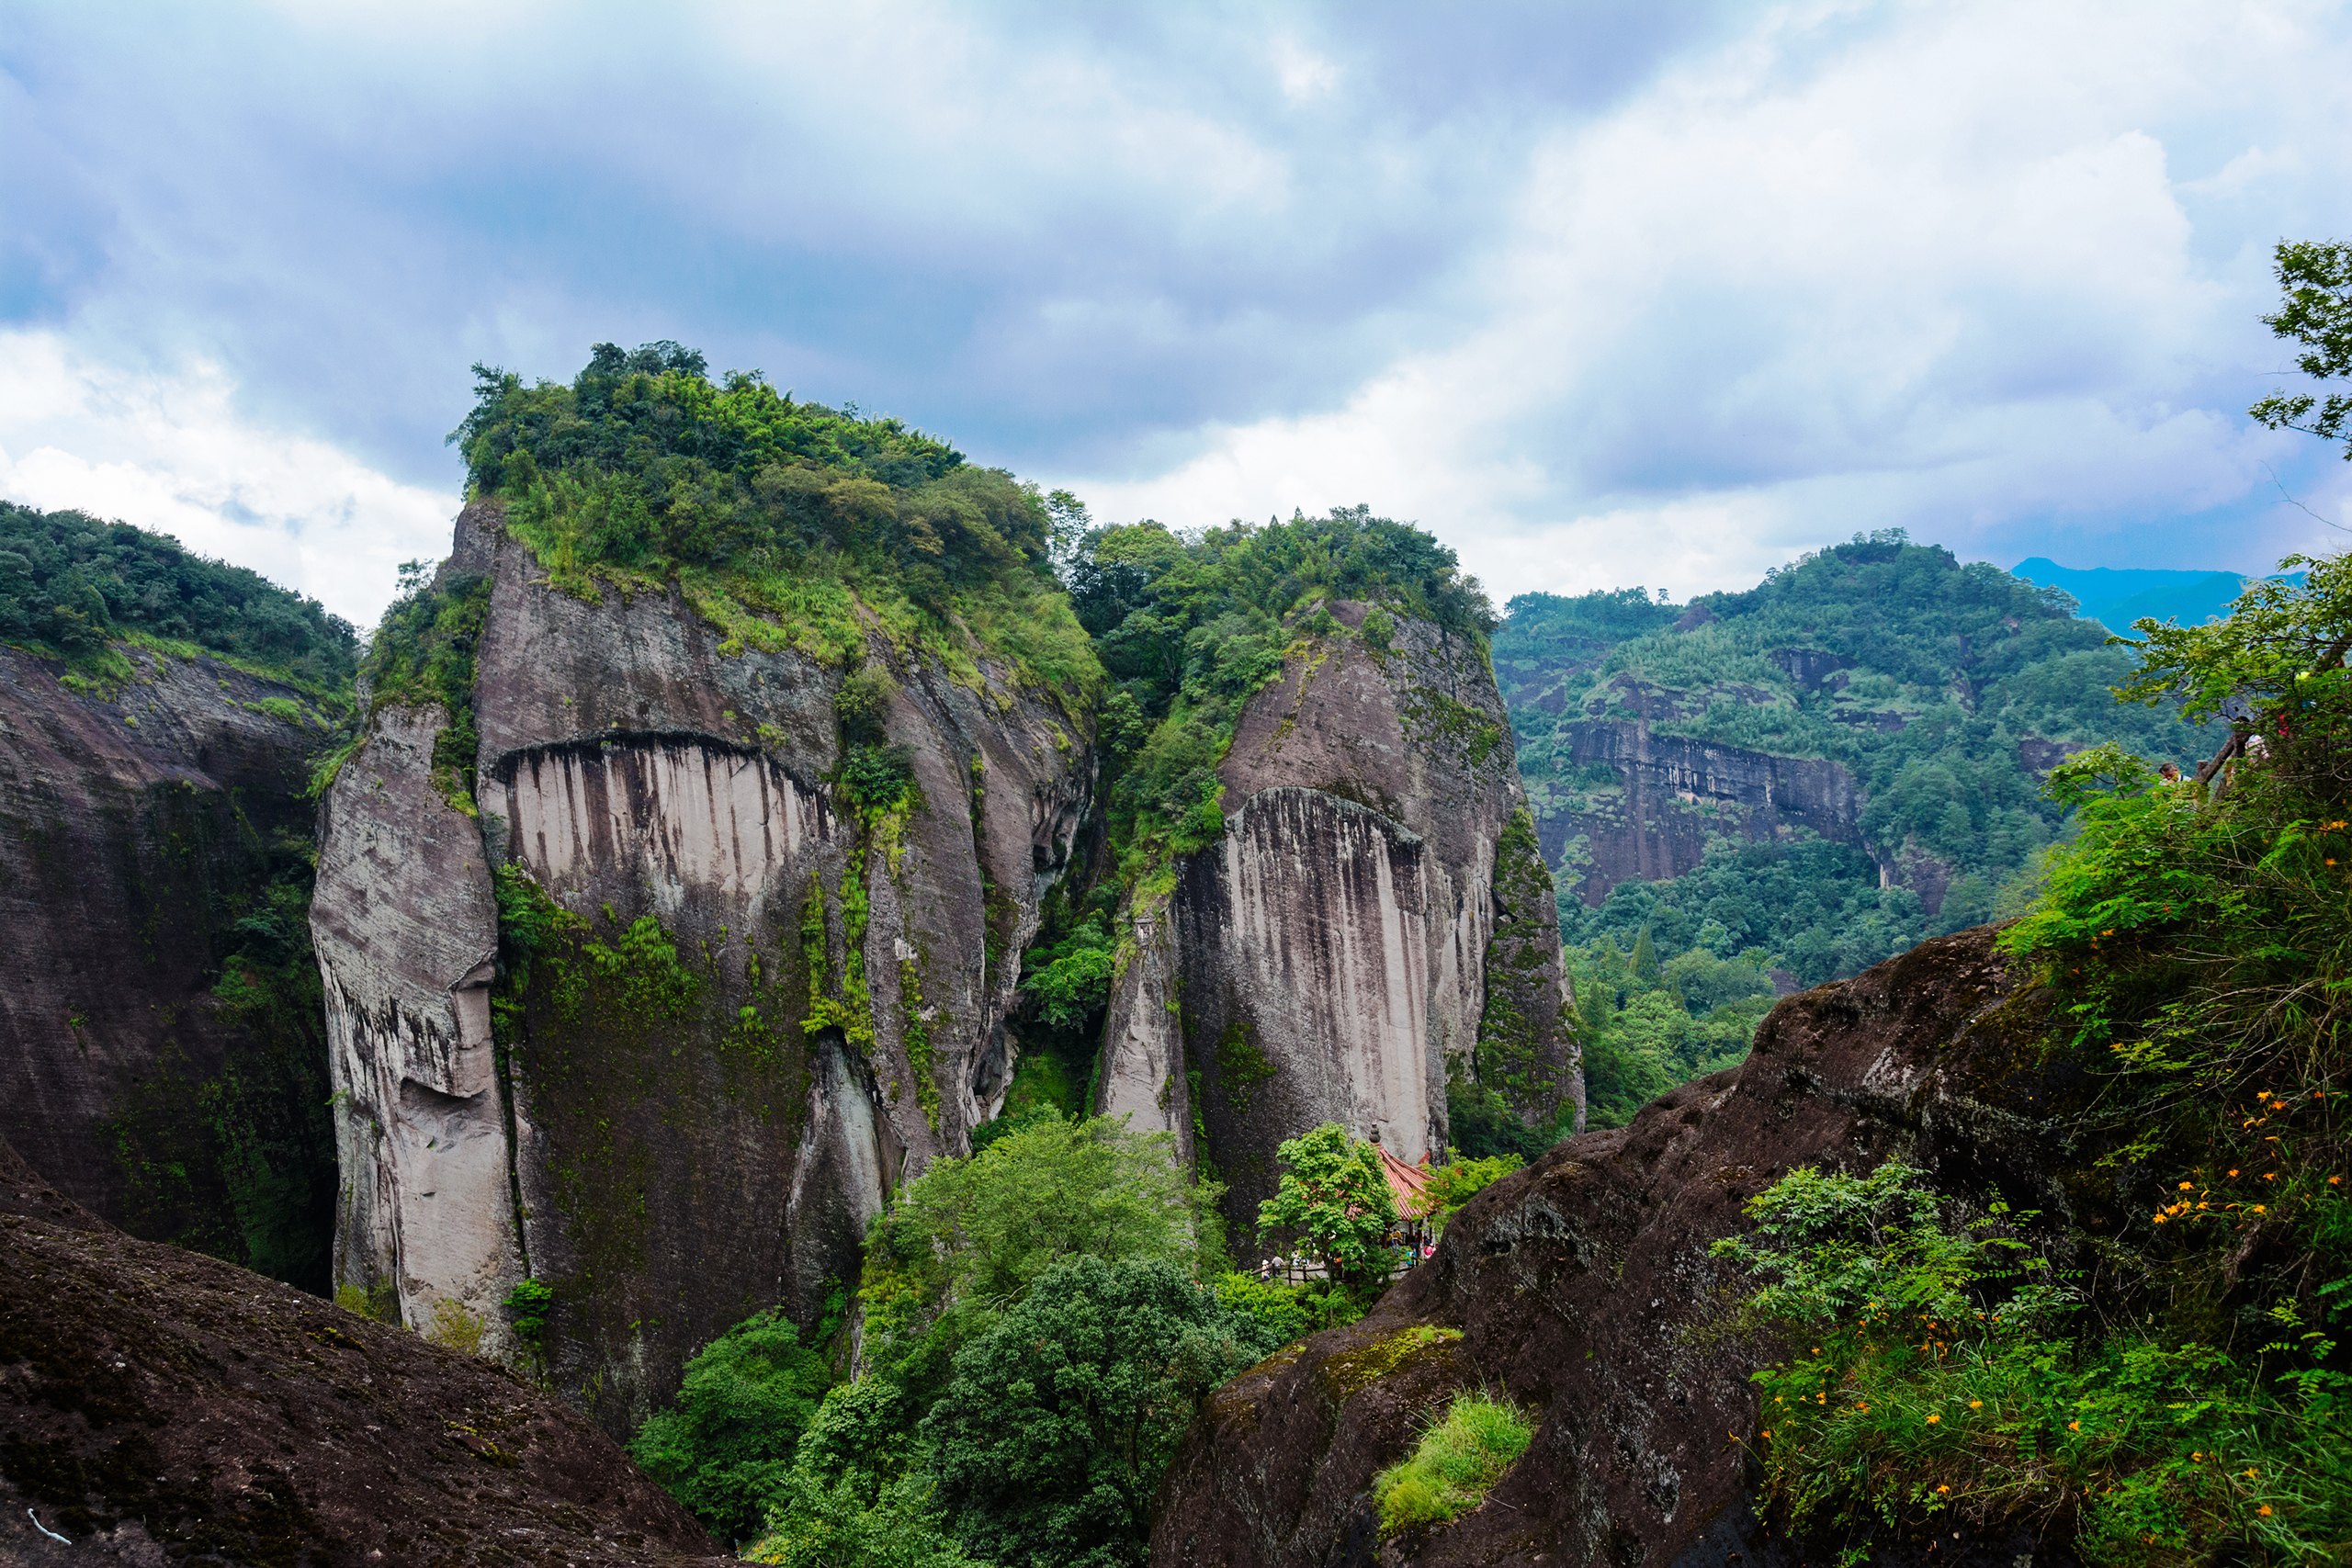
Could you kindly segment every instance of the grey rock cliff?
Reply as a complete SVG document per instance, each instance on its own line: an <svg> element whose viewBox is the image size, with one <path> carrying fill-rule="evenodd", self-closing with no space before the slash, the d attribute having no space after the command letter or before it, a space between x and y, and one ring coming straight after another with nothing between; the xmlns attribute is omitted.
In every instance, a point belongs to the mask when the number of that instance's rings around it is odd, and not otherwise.
<svg viewBox="0 0 2352 1568"><path fill-rule="evenodd" d="M448 1296L503 1333L495 1304L526 1270L555 1290L548 1361L557 1384L623 1431L673 1389L685 1356L749 1313L776 1302L812 1321L832 1283L851 1278L865 1225L891 1190L995 1112L1011 1073L1005 1020L1042 891L1060 870L1087 805L1087 738L1045 697L984 660L980 690L873 637L866 658L892 676L884 731L911 763L916 794L902 821L860 821L829 782L842 758L833 706L842 672L793 652L736 648L671 590L579 599L556 589L488 505L463 513L448 573L487 576L490 600L474 676L480 822L464 818L428 787L430 738L387 712L334 790L319 895L322 959L339 1010L338 1048L348 1159L366 1151L379 1190L434 1194L448 1245L363 1212L368 1178L354 1168L340 1267L356 1283L394 1279L412 1321ZM465 847L446 867L374 863L349 848L372 837L438 843L456 818ZM506 931L503 970L480 967L500 946L498 897L537 926L527 952ZM475 1016L498 1037L487 1088L469 1076ZM372 920L366 940L327 955L328 924Z"/></svg>
<svg viewBox="0 0 2352 1568"><path fill-rule="evenodd" d="M127 647L131 676L111 691L65 683L55 662L0 648L0 913L10 937L0 955L0 1135L70 1197L142 1237L179 1241L322 1287L324 1200L334 1178L318 1102L325 1097L323 1047L305 1019L266 1036L221 1008L211 994L223 960L272 875L300 860L312 810L302 791L326 731L298 692L207 658L187 659ZM201 1103L234 1062L239 1092ZM227 1121L247 1143L241 1158L223 1145Z"/></svg>
<svg viewBox="0 0 2352 1568"><path fill-rule="evenodd" d="M1428 623L1397 619L1385 647L1363 637L1365 604L1337 604L1338 632L1303 639L1279 678L1247 705L1222 770L1227 830L1220 843L1184 859L1165 908L1137 914L1151 933L1128 957L1114 994L1099 1104L1144 1126L1205 1130L1207 1156L1229 1188L1228 1213L1246 1227L1272 1185L1276 1144L1324 1121L1338 1121L1410 1162L1445 1147L1448 1077L1475 1077L1502 1090L1533 1121L1581 1108L1582 1089L1550 889L1519 783L1508 724L1482 649Z"/></svg>

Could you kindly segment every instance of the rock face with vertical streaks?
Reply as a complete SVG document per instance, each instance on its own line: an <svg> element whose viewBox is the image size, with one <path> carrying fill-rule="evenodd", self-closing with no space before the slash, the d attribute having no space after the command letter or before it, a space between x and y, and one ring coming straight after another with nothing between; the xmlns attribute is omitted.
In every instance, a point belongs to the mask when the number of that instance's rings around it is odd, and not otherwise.
<svg viewBox="0 0 2352 1568"><path fill-rule="evenodd" d="M967 1138L1000 1105L1011 1066L1003 1027L1041 894L1066 862L1091 778L1082 725L984 658L971 684L874 634L865 659L889 676L882 731L913 781L898 809L862 807L841 787L840 670L796 653L740 648L669 590L575 597L555 586L488 502L464 513L443 584L487 584L468 716L477 735L470 816L434 777L434 739L447 712L381 706L330 795L315 919L330 997L346 1172L338 1277L396 1297L408 1322L481 1320L493 1347L508 1333L499 1303L527 1274L554 1291L546 1356L556 1384L623 1432L674 1388L685 1356L749 1313L779 1302L806 1321L852 1272L865 1226L892 1187Z"/></svg>
<svg viewBox="0 0 2352 1568"><path fill-rule="evenodd" d="M315 1290L325 1286L327 1223L335 1173L323 1116L324 1068L315 1020L294 999L260 1016L223 1001L224 964L266 919L269 884L299 866L313 810L302 793L329 723L304 693L210 657L119 645L128 677L110 684L72 678L56 660L0 647L0 911L10 937L0 960L0 1134L69 1196L138 1235L200 1248Z"/></svg>
<svg viewBox="0 0 2352 1568"><path fill-rule="evenodd" d="M1382 614L1366 636L1368 604L1333 604L1338 630L1297 642L1281 677L1248 704L1221 771L1227 830L1218 843L1183 860L1163 908L1143 906L1139 940L1114 993L1100 1104L1143 1125L1204 1134L1207 1158L1229 1187L1228 1213L1245 1227L1273 1184L1275 1145L1325 1121L1337 1121L1412 1162L1446 1146L1448 1080L1476 1081L1503 1093L1532 1122L1581 1113L1582 1073L1570 1030L1552 891L1521 790L1509 728L1483 649L1426 622Z"/></svg>

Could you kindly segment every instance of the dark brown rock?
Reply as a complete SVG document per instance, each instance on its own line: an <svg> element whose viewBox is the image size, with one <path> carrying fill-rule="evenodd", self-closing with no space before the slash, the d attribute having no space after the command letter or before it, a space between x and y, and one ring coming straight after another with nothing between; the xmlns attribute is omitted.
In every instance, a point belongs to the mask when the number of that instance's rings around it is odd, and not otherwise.
<svg viewBox="0 0 2352 1568"><path fill-rule="evenodd" d="M0 958L0 1134L63 1192L105 1218L146 1235L183 1241L323 1287L334 1170L324 1117L324 1043L308 1011L268 1038L224 1014L210 993L221 961L270 877L300 856L313 814L303 790L327 729L303 694L215 660L121 647L131 675L110 688L67 682L56 662L0 647L0 920L9 936ZM275 1094L260 1113L277 1124L232 1151L199 1103L232 1066L243 1095ZM255 1174L254 1149L283 1184L265 1198L238 1185Z"/></svg>
<svg viewBox="0 0 2352 1568"><path fill-rule="evenodd" d="M213 1562L261 1565L523 1564L594 1568L727 1562L695 1523L581 1415L501 1369L353 1315L300 1292L209 1258L131 1238L58 1208L63 1201L0 1145L0 1560L28 1564Z"/></svg>
<svg viewBox="0 0 2352 1568"><path fill-rule="evenodd" d="M1623 1130L1586 1133L1477 1197L1452 1224L1433 1261L1406 1277L1361 1324L1320 1335L1254 1370L1213 1395L1165 1483L1151 1556L1162 1568L1527 1562L1651 1564L1759 1561L1745 1510L1749 1479L1736 1437L1755 1430L1756 1397L1747 1378L1765 1350L1727 1332L1724 1319L1744 1286L1708 1249L1740 1226L1742 1202L1796 1164L1866 1170L1894 1156L1928 1168L1943 1187L2067 1212L2067 1196L2053 1185L2035 1081L2019 1068L2002 1010L2010 983L1985 929L1932 942L1861 976L1784 1000L1764 1022L1747 1064L1674 1090ZM1377 1543L1372 1479L1408 1452L1419 1426L1459 1389L1482 1385L1503 1392L1541 1416L1535 1442L1480 1507L1448 1526ZM1383 1361L1373 1348L1419 1324L1460 1329L1461 1340L1358 1386L1346 1369Z"/></svg>

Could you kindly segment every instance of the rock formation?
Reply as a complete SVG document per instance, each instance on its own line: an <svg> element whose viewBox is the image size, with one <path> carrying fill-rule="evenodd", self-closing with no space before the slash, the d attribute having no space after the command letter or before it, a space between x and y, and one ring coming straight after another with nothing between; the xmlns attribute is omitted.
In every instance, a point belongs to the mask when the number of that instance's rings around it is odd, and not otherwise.
<svg viewBox="0 0 2352 1568"><path fill-rule="evenodd" d="M1581 1107L1582 1082L1569 1026L1552 889L1520 786L1509 727L1482 648L1428 623L1343 602L1329 606L1338 627L1295 643L1280 678L1248 703L1220 771L1227 829L1219 843L1183 859L1166 890L1131 902L1132 940L1112 999L1099 1095L1101 1109L1192 1141L1204 1132L1208 1160L1230 1188L1229 1212L1246 1225L1272 1187L1275 1145L1325 1121L1338 1121L1411 1161L1446 1146L1448 1077L1474 1078L1504 1094L1533 1122Z"/></svg>
<svg viewBox="0 0 2352 1568"><path fill-rule="evenodd" d="M1863 846L1860 794L1849 770L1834 761L1790 757L1680 736L1654 734L1644 719L1563 722L1555 746L1562 760L1577 767L1607 769L1617 780L1613 788L1587 795L1578 806L1551 810L1539 820L1546 861L1558 863L1571 840L1581 840L1587 872L1574 891L1595 908L1623 880L1671 880L1699 864L1710 839L1729 830L1755 839L1800 828L1829 840Z"/></svg>
<svg viewBox="0 0 2352 1568"><path fill-rule="evenodd" d="M862 804L842 783L841 670L795 652L744 648L669 588L567 594L504 528L493 503L464 513L438 591L487 596L465 705L379 704L328 799L313 922L327 987L345 1178L337 1279L394 1297L406 1322L482 1322L493 1349L505 1342L500 1301L527 1273L554 1289L549 1364L557 1383L624 1431L673 1388L684 1356L753 1310L779 1301L813 1321L831 1286L851 1277L865 1225L892 1187L995 1112L1010 1071L1004 1020L1043 889L1059 871L1086 806L1088 743L1080 722L982 655L976 680L871 634L865 657L880 739L912 777L902 805ZM469 798L438 738L469 723L478 738Z"/></svg>
<svg viewBox="0 0 2352 1568"><path fill-rule="evenodd" d="M1224 1387L1198 1420L1162 1491L1151 1560L1169 1568L1362 1563L1611 1562L1619 1565L1795 1561L1755 1534L1744 1450L1726 1434L1755 1431L1757 1396L1747 1376L1763 1354L1723 1325L1745 1282L1708 1253L1711 1242L1741 1227L1741 1202L1797 1164L1864 1171L1893 1156L1927 1169L1941 1190L2069 1213L2089 1194L2056 1185L2038 1079L2013 1071L2019 1032L2004 1026L2009 980L1984 929L1933 942L1861 976L1785 1000L1765 1021L1746 1064L1679 1089L1645 1109L1628 1129L1584 1134L1474 1200L1448 1228L1434 1260L1408 1275L1362 1323L1319 1335ZM1425 1419L1457 1390L1483 1384L1540 1414L1534 1444L1479 1507L1445 1527L1377 1540L1372 1478L1408 1450ZM1364 1355L1421 1324L1460 1330L1406 1355ZM1993 1542L2003 1563L2035 1550Z"/></svg>
<svg viewBox="0 0 2352 1568"><path fill-rule="evenodd" d="M327 1093L321 1027L301 1002L241 1009L214 993L226 957L241 948L299 942L299 916L267 907L272 881L287 879L298 905L312 807L302 793L327 725L303 693L217 660L118 646L123 679L68 678L56 661L0 647L0 911L9 933L0 977L0 1133L72 1198L139 1235L182 1242L323 1290L334 1173L322 1102Z"/></svg>
<svg viewBox="0 0 2352 1568"><path fill-rule="evenodd" d="M207 1258L119 1235L59 1194L0 1144L0 1560L34 1567L101 1562L150 1566L182 1561L344 1565L496 1563L613 1568L726 1562L701 1530L582 1416L496 1366L356 1317L295 1290Z"/></svg>

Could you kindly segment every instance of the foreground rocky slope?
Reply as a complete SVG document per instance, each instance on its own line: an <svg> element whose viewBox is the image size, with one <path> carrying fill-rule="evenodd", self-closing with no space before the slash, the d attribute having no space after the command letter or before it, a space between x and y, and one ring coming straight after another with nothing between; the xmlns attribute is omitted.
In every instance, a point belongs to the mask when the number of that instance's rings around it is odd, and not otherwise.
<svg viewBox="0 0 2352 1568"><path fill-rule="evenodd" d="M1623 1130L1585 1134L1478 1197L1454 1220L1432 1262L1407 1277L1363 1321L1272 1359L1214 1395L1168 1478L1155 1528L1153 1562L1173 1565L1437 1564L1545 1562L1650 1564L1779 1561L1746 1514L1748 1468L1736 1435L1756 1430L1756 1395L1747 1379L1763 1352L1727 1332L1726 1317L1744 1283L1707 1252L1711 1242L1741 1227L1740 1204L1796 1164L1863 1170L1894 1156L1928 1169L1941 1189L2068 1215L2098 1194L2057 1187L2039 1083L2016 1070L2007 977L1984 929L1930 942L1858 978L1792 998L1769 1015L1746 1065L1678 1089ZM1424 1421L1458 1389L1482 1385L1503 1392L1541 1416L1533 1445L1479 1508L1447 1526L1378 1541L1371 1489L1374 1474L1407 1453ZM1459 1339L1396 1337L1420 1325L1459 1330ZM2002 1562L2034 1555L2028 1543L1989 1543Z"/></svg>
<svg viewBox="0 0 2352 1568"><path fill-rule="evenodd" d="M581 1416L500 1369L356 1317L292 1289L207 1258L121 1235L62 1197L0 1145L0 1560L17 1563L219 1562L256 1564L563 1564L587 1568L724 1562L701 1531Z"/></svg>
<svg viewBox="0 0 2352 1568"><path fill-rule="evenodd" d="M481 1325L491 1348L514 1353L499 1303L526 1275L554 1290L548 1355L556 1383L625 1432L674 1388L684 1356L752 1311L779 1301L813 1322L831 1286L853 1277L859 1239L890 1188L995 1112L1010 1067L1002 1028L1041 893L1064 861L1086 804L1086 738L1048 696L985 660L966 680L873 632L861 677L880 705L868 721L912 773L899 806L863 804L842 785L843 669L792 651L743 647L670 590L566 593L503 525L495 502L465 512L437 592L481 605L470 682L449 702L381 702L328 800L314 926L327 986L345 1180L337 1279L394 1300L407 1323ZM468 795L445 736L477 733Z"/></svg>
<svg viewBox="0 0 2352 1568"><path fill-rule="evenodd" d="M1485 1084L1538 1125L1581 1110L1582 1083L1569 1024L1552 891L1520 786L1508 722L1483 651L1473 639L1361 603L1338 602L1328 631L1300 637L1277 680L1248 702L1220 770L1227 830L1216 845L1182 858L1165 897L1143 897L1131 908L1135 945L1112 1001L1099 1097L1102 1110L1191 1139L1200 1128L1237 1221L1246 1226L1273 1186L1275 1145L1324 1121L1337 1121L1412 1161L1446 1147L1449 1078Z"/></svg>
<svg viewBox="0 0 2352 1568"><path fill-rule="evenodd" d="M0 647L0 913L10 937L0 957L0 1133L73 1199L139 1235L191 1245L323 1290L334 1172L324 1113L324 1052L313 997L239 1009L214 993L224 958L242 949L270 964L299 940L300 914L270 907L272 883L285 881L298 905L313 807L303 793L327 724L304 693L218 660L119 645L110 652L129 671L120 679L70 678L62 661Z"/></svg>

